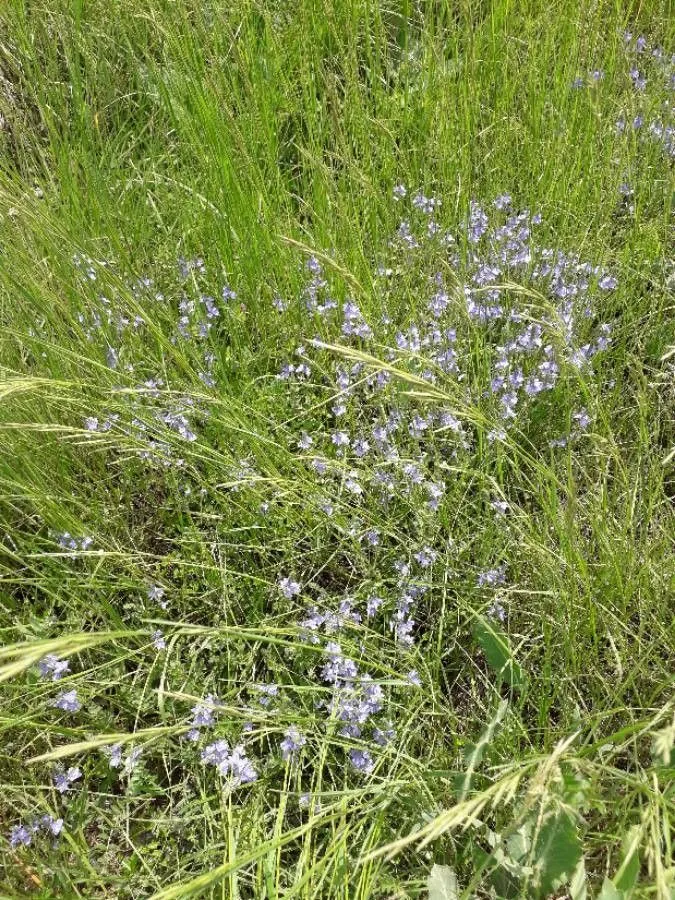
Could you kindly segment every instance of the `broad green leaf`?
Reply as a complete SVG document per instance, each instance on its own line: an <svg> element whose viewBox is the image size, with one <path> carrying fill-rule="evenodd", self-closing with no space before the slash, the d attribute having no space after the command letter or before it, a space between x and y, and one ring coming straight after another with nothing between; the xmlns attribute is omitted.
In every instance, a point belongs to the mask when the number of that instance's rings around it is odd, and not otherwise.
<svg viewBox="0 0 675 900"><path fill-rule="evenodd" d="M612 880L615 887L629 897L637 882L640 868L639 849L641 834L641 828L636 825L629 830L622 843L623 857L620 867Z"/></svg>
<svg viewBox="0 0 675 900"><path fill-rule="evenodd" d="M482 616L476 615L474 625L474 637L482 649L489 665L510 688L517 691L521 691L525 683L524 673L513 655L507 635L493 624Z"/></svg>
<svg viewBox="0 0 675 900"><path fill-rule="evenodd" d="M468 744L464 751L464 756L467 766L465 772L457 778L456 783L457 794L460 800L465 799L469 790L474 771L481 762L485 748L491 741L496 729L504 717L508 708L508 701L502 701L497 709L496 713L476 744Z"/></svg>
<svg viewBox="0 0 675 900"><path fill-rule="evenodd" d="M449 866L434 864L429 875L427 880L428 896L428 900L459 900L459 889L457 879L454 872Z"/></svg>
<svg viewBox="0 0 675 900"><path fill-rule="evenodd" d="M624 900L625 895L615 887L611 880L605 878L600 892L598 895L597 900Z"/></svg>
<svg viewBox="0 0 675 900"><path fill-rule="evenodd" d="M546 896L556 888L563 876L571 877L581 858L582 850L575 824L571 817L565 812L558 812L546 820L535 841L533 858L538 874L539 886L542 894Z"/></svg>
<svg viewBox="0 0 675 900"><path fill-rule="evenodd" d="M515 860L520 860L524 858L530 849L531 843L531 824L526 822L515 832L508 838L507 845L509 855Z"/></svg>
<svg viewBox="0 0 675 900"><path fill-rule="evenodd" d="M570 880L569 889L571 900L586 900L587 896L587 877L585 867L585 862L582 856Z"/></svg>
<svg viewBox="0 0 675 900"><path fill-rule="evenodd" d="M672 724L661 730L654 733L652 753L655 761L660 764L666 766L670 765L675 745L675 715Z"/></svg>

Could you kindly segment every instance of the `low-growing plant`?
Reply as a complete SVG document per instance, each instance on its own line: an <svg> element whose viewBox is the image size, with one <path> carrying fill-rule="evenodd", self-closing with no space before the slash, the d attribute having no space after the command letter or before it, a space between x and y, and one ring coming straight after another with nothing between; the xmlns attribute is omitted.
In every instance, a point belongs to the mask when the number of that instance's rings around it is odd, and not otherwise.
<svg viewBox="0 0 675 900"><path fill-rule="evenodd" d="M114 17L103 3L13 3L0 13L1 388L0 439L0 669L2 884L9 896L303 898L670 897L675 888L672 841L675 698L673 691L673 268L670 260L675 59L669 10L608 4L370 4L120 3Z"/></svg>

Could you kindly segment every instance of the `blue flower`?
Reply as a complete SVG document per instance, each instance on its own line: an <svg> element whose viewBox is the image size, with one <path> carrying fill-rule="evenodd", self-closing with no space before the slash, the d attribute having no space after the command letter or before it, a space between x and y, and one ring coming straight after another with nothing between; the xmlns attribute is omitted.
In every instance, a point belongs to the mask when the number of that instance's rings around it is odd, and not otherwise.
<svg viewBox="0 0 675 900"><path fill-rule="evenodd" d="M126 759L124 760L123 771L125 775L130 775L138 765L142 752L142 748L138 747L132 749L127 755Z"/></svg>
<svg viewBox="0 0 675 900"><path fill-rule="evenodd" d="M219 698L212 694L208 694L203 701L201 701L192 708L192 718L191 723L194 728L209 727L215 725L215 716L219 707L223 705Z"/></svg>
<svg viewBox="0 0 675 900"><path fill-rule="evenodd" d="M503 605L499 601L495 601L487 608L487 614L489 618L504 623L506 619L506 611Z"/></svg>
<svg viewBox="0 0 675 900"><path fill-rule="evenodd" d="M82 771L77 767L72 767L65 771L57 771L53 777L53 781L56 788L60 793L65 793L70 790L72 783L82 777Z"/></svg>
<svg viewBox="0 0 675 900"><path fill-rule="evenodd" d="M41 678L51 677L51 681L56 681L69 672L69 663L65 660L59 659L56 655L48 654L37 663Z"/></svg>
<svg viewBox="0 0 675 900"><path fill-rule="evenodd" d="M40 826L45 830L49 831L52 836L58 836L62 831L64 822L62 818L54 819L52 815L46 814L41 817L40 822Z"/></svg>
<svg viewBox="0 0 675 900"><path fill-rule="evenodd" d="M424 547L418 552L414 554L414 558L422 568L427 568L433 564L438 555L436 551L429 547Z"/></svg>
<svg viewBox="0 0 675 900"><path fill-rule="evenodd" d="M392 728L390 723L388 727L384 729L376 728L373 729L373 741L379 746L383 747L392 742L396 736L396 731Z"/></svg>
<svg viewBox="0 0 675 900"><path fill-rule="evenodd" d="M288 760L302 748L306 743L306 739L296 726L292 725L286 731L283 739L280 744L283 759Z"/></svg>
<svg viewBox="0 0 675 900"><path fill-rule="evenodd" d="M500 566L500 567L483 571L478 574L477 581L477 586L480 587L488 586L493 587L504 584L505 580L505 566Z"/></svg>
<svg viewBox="0 0 675 900"><path fill-rule="evenodd" d="M422 687L422 681L416 669L413 669L407 674L406 679L411 686Z"/></svg>
<svg viewBox="0 0 675 900"><path fill-rule="evenodd" d="M353 748L349 750L349 758L352 765L356 770L364 774L369 774L373 771L375 763L369 751L364 749Z"/></svg>
<svg viewBox="0 0 675 900"><path fill-rule="evenodd" d="M168 603L163 599L165 595L165 590L162 586L155 584L150 584L147 589L147 596L149 600L157 603L162 609L166 609Z"/></svg>
<svg viewBox="0 0 675 900"><path fill-rule="evenodd" d="M227 779L230 786L234 788L257 780L257 772L245 753L243 745L238 745L231 751L226 740L218 740L204 749L201 756L203 763L215 765L222 777Z"/></svg>
<svg viewBox="0 0 675 900"><path fill-rule="evenodd" d="M618 285L618 281L616 277L606 274L599 280L598 284L601 289L607 291L615 289Z"/></svg>
<svg viewBox="0 0 675 900"><path fill-rule="evenodd" d="M282 577L279 581L279 586L284 596L290 600L301 592L301 585L297 582L288 577Z"/></svg>
<svg viewBox="0 0 675 900"><path fill-rule="evenodd" d="M161 630L157 630L152 633L151 637L153 644L156 650L160 651L166 649L166 641Z"/></svg>
<svg viewBox="0 0 675 900"><path fill-rule="evenodd" d="M578 412L573 413L572 417L574 421L578 424L581 430L585 430L590 425L592 420L591 418L585 409L582 409Z"/></svg>
<svg viewBox="0 0 675 900"><path fill-rule="evenodd" d="M20 845L29 846L33 838L31 833L24 825L20 824L19 825L13 826L10 831L10 846L14 848Z"/></svg>
<svg viewBox="0 0 675 900"><path fill-rule="evenodd" d="M71 689L73 690L63 692L57 696L55 700L51 703L52 706L67 712L75 712L79 711L81 707L81 703L78 698L76 689Z"/></svg>
<svg viewBox="0 0 675 900"><path fill-rule="evenodd" d="M116 769L121 767L122 763L122 745L118 743L104 749L104 753L108 756L110 768Z"/></svg>
<svg viewBox="0 0 675 900"><path fill-rule="evenodd" d="M272 683L268 684L257 684L252 687L259 694L258 701L263 708L269 708L273 701L279 695L279 685Z"/></svg>

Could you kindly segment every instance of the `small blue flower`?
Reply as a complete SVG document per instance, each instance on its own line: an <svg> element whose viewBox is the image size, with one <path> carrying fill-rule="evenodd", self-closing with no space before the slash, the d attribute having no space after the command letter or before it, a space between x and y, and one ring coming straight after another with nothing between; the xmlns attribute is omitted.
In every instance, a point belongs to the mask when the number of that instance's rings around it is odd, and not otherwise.
<svg viewBox="0 0 675 900"><path fill-rule="evenodd" d="M508 208L511 204L512 200L511 195L506 193L495 198L493 202L494 207L499 210L503 210Z"/></svg>
<svg viewBox="0 0 675 900"><path fill-rule="evenodd" d="M142 752L142 748L138 747L132 749L127 755L126 759L124 760L123 771L124 775L130 775L138 765Z"/></svg>
<svg viewBox="0 0 675 900"><path fill-rule="evenodd" d="M73 690L63 692L56 697L56 698L51 704L54 708L58 708L67 712L78 712L81 708L81 703L78 698L76 689L71 689Z"/></svg>
<svg viewBox="0 0 675 900"><path fill-rule="evenodd" d="M269 708L273 701L279 694L279 685L272 683L267 684L257 684L252 687L258 695L258 701L263 708Z"/></svg>
<svg viewBox="0 0 675 900"><path fill-rule="evenodd" d="M422 568L428 568L433 564L437 557L438 553L428 546L422 548L420 551L414 554L414 558Z"/></svg>
<svg viewBox="0 0 675 900"><path fill-rule="evenodd" d="M205 763L215 765L221 775L226 778L230 786L234 788L257 780L257 772L245 753L243 745L236 746L231 752L226 740L218 740L204 749L201 759Z"/></svg>
<svg viewBox="0 0 675 900"><path fill-rule="evenodd" d="M496 568L483 571L478 574L477 581L477 586L479 587L488 586L493 587L504 584L505 580L505 566L501 566Z"/></svg>
<svg viewBox="0 0 675 900"><path fill-rule="evenodd" d="M54 819L52 815L46 814L41 817L40 822L41 828L50 832L52 836L58 836L62 831L64 822L62 818Z"/></svg>
<svg viewBox="0 0 675 900"><path fill-rule="evenodd" d="M377 529L368 529L365 533L365 539L367 543L371 546L375 547L380 544L380 531Z"/></svg>
<svg viewBox="0 0 675 900"><path fill-rule="evenodd" d="M59 659L56 655L48 654L37 663L41 678L46 678L50 677L52 681L56 681L69 672L69 663L65 660Z"/></svg>
<svg viewBox="0 0 675 900"><path fill-rule="evenodd" d="M509 509L509 504L505 501L495 499L490 502L491 507L494 509L498 516L505 516Z"/></svg>
<svg viewBox="0 0 675 900"><path fill-rule="evenodd" d="M165 590L162 586L155 584L150 584L147 589L147 596L149 600L157 603L162 609L166 609L168 604L164 599L165 594Z"/></svg>
<svg viewBox="0 0 675 900"><path fill-rule="evenodd" d="M495 601L488 607L487 612L488 617L503 623L506 621L506 611L503 605L499 602Z"/></svg>
<svg viewBox="0 0 675 900"><path fill-rule="evenodd" d="M406 679L411 686L422 687L422 681L416 669L413 669L407 674Z"/></svg>
<svg viewBox="0 0 675 900"><path fill-rule="evenodd" d="M350 436L345 432L339 431L331 434L331 440L334 445L339 448L346 447L350 445Z"/></svg>
<svg viewBox="0 0 675 900"><path fill-rule="evenodd" d="M591 418L585 409L582 409L578 412L573 413L572 417L574 421L578 424L581 430L586 430L591 423L592 419Z"/></svg>
<svg viewBox="0 0 675 900"><path fill-rule="evenodd" d="M296 754L306 743L306 739L296 726L292 725L286 731L283 739L280 744L283 759L288 760Z"/></svg>
<svg viewBox="0 0 675 900"><path fill-rule="evenodd" d="M20 824L19 825L13 826L10 831L10 846L14 848L20 845L29 846L33 838L31 833L24 825Z"/></svg>
<svg viewBox="0 0 675 900"><path fill-rule="evenodd" d="M349 758L352 765L356 770L364 774L369 774L373 771L375 763L369 751L364 749L353 748L349 750Z"/></svg>
<svg viewBox="0 0 675 900"><path fill-rule="evenodd" d="M396 738L396 730L392 727L390 722L388 727L384 729L377 728L373 729L373 741L379 746L383 747L390 743Z"/></svg>
<svg viewBox="0 0 675 900"><path fill-rule="evenodd" d="M122 763L122 744L118 743L106 748L105 747L103 752L108 756L110 768L116 769L121 767Z"/></svg>
<svg viewBox="0 0 675 900"><path fill-rule="evenodd" d="M219 707L223 705L219 698L212 694L208 694L203 701L201 701L192 708L193 717L191 723L193 727L197 728L214 726L215 722L215 716Z"/></svg>
<svg viewBox="0 0 675 900"><path fill-rule="evenodd" d="M155 630L151 636L153 645L157 651L160 651L166 649L166 641L163 634L162 630Z"/></svg>
<svg viewBox="0 0 675 900"><path fill-rule="evenodd" d="M65 771L57 771L53 777L53 781L56 788L60 793L65 793L70 790L72 783L82 777L82 771L77 767L72 767Z"/></svg>
<svg viewBox="0 0 675 900"><path fill-rule="evenodd" d="M206 311L207 318L212 319L216 318L220 316L220 312L213 298L205 295L202 295L200 299Z"/></svg>
<svg viewBox="0 0 675 900"><path fill-rule="evenodd" d="M366 613L369 618L372 618L376 614L378 609L385 602L381 597L372 596L367 599L366 608Z"/></svg>
<svg viewBox="0 0 675 900"><path fill-rule="evenodd" d="M279 586L284 596L289 600L298 595L301 591L301 585L297 582L288 577L282 577L279 581Z"/></svg>

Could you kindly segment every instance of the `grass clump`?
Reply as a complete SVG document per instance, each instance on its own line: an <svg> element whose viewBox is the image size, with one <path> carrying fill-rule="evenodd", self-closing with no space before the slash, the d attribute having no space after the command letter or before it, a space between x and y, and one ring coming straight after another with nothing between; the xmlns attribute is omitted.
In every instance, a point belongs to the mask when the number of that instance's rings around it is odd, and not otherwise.
<svg viewBox="0 0 675 900"><path fill-rule="evenodd" d="M1 411L0 416L0 668L2 885L8 896L301 898L670 897L675 887L672 859L673 771L673 323L672 206L674 35L668 4L370 4L130 3L12 3L0 12Z"/></svg>

